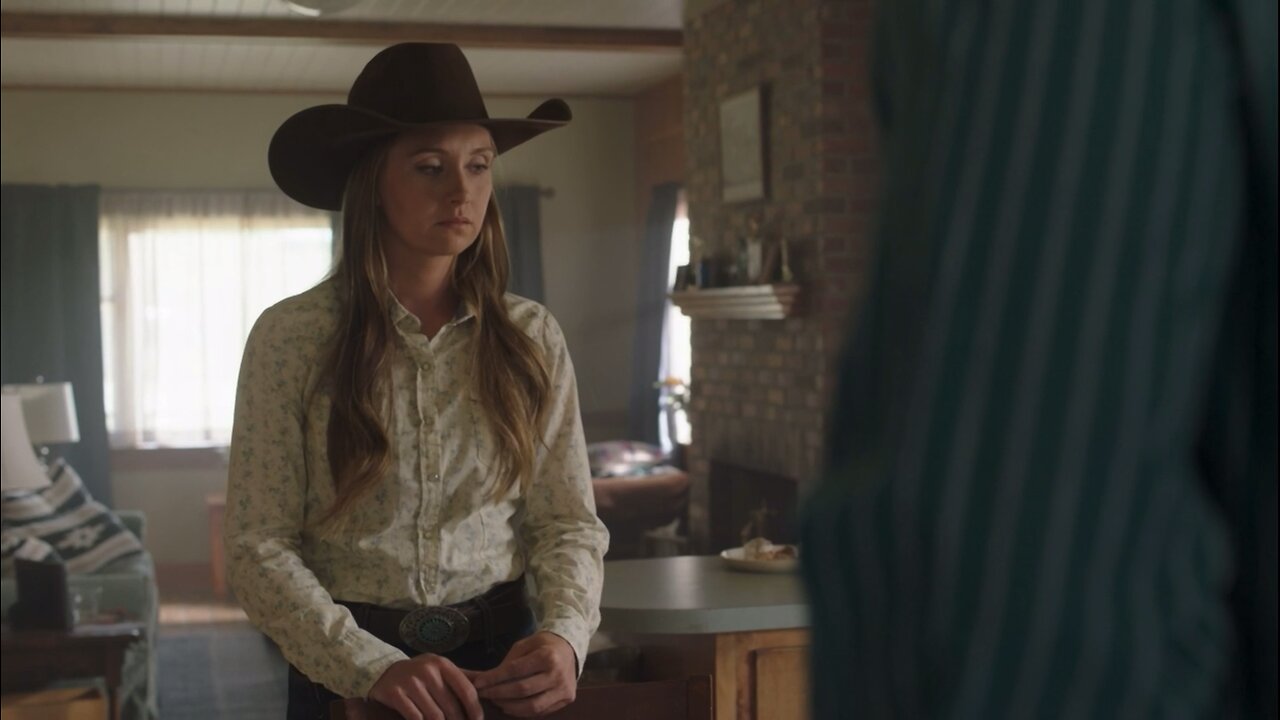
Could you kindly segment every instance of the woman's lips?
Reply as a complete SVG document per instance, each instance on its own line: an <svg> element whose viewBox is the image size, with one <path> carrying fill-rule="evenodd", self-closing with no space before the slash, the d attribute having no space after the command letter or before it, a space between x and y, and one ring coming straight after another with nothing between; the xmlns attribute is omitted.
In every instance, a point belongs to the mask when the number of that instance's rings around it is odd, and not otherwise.
<svg viewBox="0 0 1280 720"><path fill-rule="evenodd" d="M448 227L455 227L467 225L471 225L471 221L461 218L452 219L443 221L436 224Z"/></svg>

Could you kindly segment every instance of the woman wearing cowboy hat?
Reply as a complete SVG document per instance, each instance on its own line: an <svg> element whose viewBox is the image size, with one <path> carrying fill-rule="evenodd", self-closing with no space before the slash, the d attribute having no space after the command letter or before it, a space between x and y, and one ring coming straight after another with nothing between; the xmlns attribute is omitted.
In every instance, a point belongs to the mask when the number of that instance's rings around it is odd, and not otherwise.
<svg viewBox="0 0 1280 720"><path fill-rule="evenodd" d="M251 620L278 644L290 663L289 718L327 717L327 704L338 697L369 697L410 718L477 718L482 697L514 715L537 715L571 703L589 637L596 628L607 532L595 515L573 371L560 328L544 307L505 293L509 262L489 171L496 156L571 119L564 101L548 100L525 119L490 119L462 51L452 45L414 43L390 47L374 57L354 83L346 104L307 108L287 120L274 135L268 157L274 179L287 194L306 205L342 212L342 253L332 276L311 290L277 304L259 317L246 346L237 397L225 535L231 581Z"/></svg>

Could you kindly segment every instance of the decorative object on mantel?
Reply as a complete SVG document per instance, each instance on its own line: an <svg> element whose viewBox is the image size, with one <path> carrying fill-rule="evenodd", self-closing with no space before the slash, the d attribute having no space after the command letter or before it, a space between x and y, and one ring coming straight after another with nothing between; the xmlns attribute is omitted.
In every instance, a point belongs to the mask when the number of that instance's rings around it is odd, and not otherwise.
<svg viewBox="0 0 1280 720"><path fill-rule="evenodd" d="M726 202L738 202L764 199L766 195L766 144L763 130L764 94L759 86L750 90L723 100L720 105L721 161L722 199Z"/></svg>
<svg viewBox="0 0 1280 720"><path fill-rule="evenodd" d="M760 285L772 283L778 281L778 267L782 250L785 245L785 240L770 241L763 244L757 270L751 277L754 284ZM788 278L783 280L784 284L790 284L792 279Z"/></svg>
<svg viewBox="0 0 1280 720"><path fill-rule="evenodd" d="M705 243L699 236L691 234L689 243L690 247L690 275L687 286L673 288L677 290L684 290L690 287L704 288L711 286L711 264L705 253Z"/></svg>
<svg viewBox="0 0 1280 720"><path fill-rule="evenodd" d="M693 273L693 268L689 265L681 265L676 268L676 272L671 290L675 292L687 290L691 285L691 277Z"/></svg>
<svg viewBox="0 0 1280 720"><path fill-rule="evenodd" d="M746 271L745 276L749 282L758 283L765 279L762 273L764 257L764 241L758 237L749 237L746 241Z"/></svg>
<svg viewBox="0 0 1280 720"><path fill-rule="evenodd" d="M684 314L692 318L752 319L783 319L797 315L800 287L792 284L766 284L704 289L670 293L670 297Z"/></svg>
<svg viewBox="0 0 1280 720"><path fill-rule="evenodd" d="M746 284L747 280L745 276L745 241L740 238L735 242L731 241L731 250L722 255L718 264L716 286L736 286Z"/></svg>
<svg viewBox="0 0 1280 720"><path fill-rule="evenodd" d="M747 219L747 233L741 240L739 259L739 278L743 281L736 284L765 284L772 281L772 278L762 275L762 265L764 257L764 248L765 240L760 233L760 221L758 216L753 216Z"/></svg>

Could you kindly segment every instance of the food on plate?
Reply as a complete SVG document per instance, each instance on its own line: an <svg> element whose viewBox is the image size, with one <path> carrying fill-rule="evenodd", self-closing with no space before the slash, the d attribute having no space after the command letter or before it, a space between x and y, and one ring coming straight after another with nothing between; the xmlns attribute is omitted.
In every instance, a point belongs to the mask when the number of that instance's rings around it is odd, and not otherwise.
<svg viewBox="0 0 1280 720"><path fill-rule="evenodd" d="M776 545L764 537L757 537L750 540L743 545L743 557L747 560L770 560L793 559L797 557L797 548L792 545Z"/></svg>

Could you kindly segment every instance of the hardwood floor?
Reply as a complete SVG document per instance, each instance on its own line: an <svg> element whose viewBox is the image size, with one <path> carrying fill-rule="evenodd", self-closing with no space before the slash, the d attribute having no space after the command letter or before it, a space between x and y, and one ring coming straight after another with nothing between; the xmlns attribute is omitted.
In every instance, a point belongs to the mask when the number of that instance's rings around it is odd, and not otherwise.
<svg viewBox="0 0 1280 720"><path fill-rule="evenodd" d="M178 625L247 622L247 616L232 597L218 598L213 591L209 566L204 564L165 564L157 567L157 580L160 602L159 621L161 625Z"/></svg>

